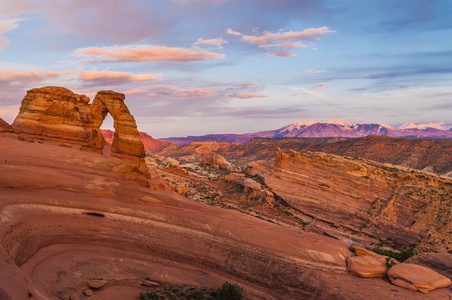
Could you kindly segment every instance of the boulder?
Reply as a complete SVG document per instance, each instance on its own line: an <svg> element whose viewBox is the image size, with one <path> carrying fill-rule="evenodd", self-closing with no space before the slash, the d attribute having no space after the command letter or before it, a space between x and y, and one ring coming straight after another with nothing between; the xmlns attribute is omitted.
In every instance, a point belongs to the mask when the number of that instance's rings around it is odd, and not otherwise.
<svg viewBox="0 0 452 300"><path fill-rule="evenodd" d="M368 278L379 277L386 277L390 265L400 263L396 260L387 256L380 255L364 248L354 246L353 250L356 255L357 256L347 257L347 269L349 273L356 276Z"/></svg>
<svg viewBox="0 0 452 300"><path fill-rule="evenodd" d="M407 289L414 291L418 291L423 293L427 293L434 290L438 288L442 288L451 285L451 280L444 276L428 268L418 265L405 263L401 263L394 266L389 269L388 274L390 281L394 284Z"/></svg>
<svg viewBox="0 0 452 300"><path fill-rule="evenodd" d="M102 287L108 283L106 280L97 279L95 280L91 280L88 282L88 286L89 288L98 289Z"/></svg>
<svg viewBox="0 0 452 300"><path fill-rule="evenodd" d="M412 257L405 261L406 263L410 263L424 266L429 268L451 279L452 279L452 253L443 252L439 253L426 252Z"/></svg>

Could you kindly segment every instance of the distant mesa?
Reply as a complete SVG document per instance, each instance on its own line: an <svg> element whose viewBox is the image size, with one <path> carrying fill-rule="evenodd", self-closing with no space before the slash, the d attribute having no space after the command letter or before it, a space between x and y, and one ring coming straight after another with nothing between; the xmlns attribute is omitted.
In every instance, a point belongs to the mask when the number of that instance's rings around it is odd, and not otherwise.
<svg viewBox="0 0 452 300"><path fill-rule="evenodd" d="M14 130L14 128L5 121L4 120L0 118L0 132L13 132Z"/></svg>
<svg viewBox="0 0 452 300"><path fill-rule="evenodd" d="M124 94L111 91L99 91L90 105L89 98L84 95L78 95L63 87L44 87L29 90L21 103L20 111L11 127L19 134L33 135L55 140L59 140L79 144L81 149L90 150L100 153L103 151L103 139L100 128L106 116L110 113L114 121L115 132L113 137L111 151L112 155L127 158L130 164L116 171L123 173L134 173L138 176L149 177L149 172L144 161L145 153L144 146L139 136L135 120L124 102L125 98Z"/></svg>

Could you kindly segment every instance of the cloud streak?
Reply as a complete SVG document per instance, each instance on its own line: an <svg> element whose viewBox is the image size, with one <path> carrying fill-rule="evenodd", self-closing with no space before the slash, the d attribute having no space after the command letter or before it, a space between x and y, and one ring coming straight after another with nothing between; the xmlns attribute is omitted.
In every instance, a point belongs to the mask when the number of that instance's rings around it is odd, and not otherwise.
<svg viewBox="0 0 452 300"><path fill-rule="evenodd" d="M175 86L166 85L160 86L146 86L139 88L130 90L125 92L125 94L130 95L144 95L152 97L179 98L197 98L212 97L216 95L211 88L196 88L186 89Z"/></svg>
<svg viewBox="0 0 452 300"><path fill-rule="evenodd" d="M293 48L307 48L308 46L302 42L309 40L314 41L319 40L321 36L329 34L333 34L336 32L325 26L323 27L306 29L302 31L296 32L291 31L285 32L279 32L273 33L268 31L264 31L262 35L245 35L239 32L235 31L229 28L225 32L232 35L241 36L241 41L246 42L250 44L255 44L259 45L259 47L268 49L271 48L292 49Z"/></svg>
<svg viewBox="0 0 452 300"><path fill-rule="evenodd" d="M238 93L230 95L229 96L229 97L234 98L242 99L257 98L262 98L267 97L266 95L262 94L252 94L245 92L243 93Z"/></svg>
<svg viewBox="0 0 452 300"><path fill-rule="evenodd" d="M221 46L224 44L227 44L228 42L222 38L207 39L207 40L200 38L193 44L196 45L203 45L214 46L220 49L225 47Z"/></svg>
<svg viewBox="0 0 452 300"><path fill-rule="evenodd" d="M82 48L75 50L74 56L87 57L89 61L96 62L137 62L158 61L181 62L186 62L201 61L213 59L223 59L226 57L224 54L214 53L196 48L189 49L187 48L175 48L162 46L142 45L135 46L129 45L124 46L96 47Z"/></svg>
<svg viewBox="0 0 452 300"><path fill-rule="evenodd" d="M38 71L20 72L0 70L0 83L21 83L19 84L41 82L46 80L55 79L61 76L63 74L56 72L36 72Z"/></svg>
<svg viewBox="0 0 452 300"><path fill-rule="evenodd" d="M78 78L83 81L87 83L91 86L100 85L118 85L130 82L134 82L155 81L162 80L161 74L141 74L135 75L130 73L124 72L113 71L105 70L99 71L93 70L95 71L81 71Z"/></svg>
<svg viewBox="0 0 452 300"><path fill-rule="evenodd" d="M9 39L4 36L5 33L12 30L16 29L19 25L15 24L22 20L18 19L9 19L5 20L0 20L0 51L4 50L9 44Z"/></svg>

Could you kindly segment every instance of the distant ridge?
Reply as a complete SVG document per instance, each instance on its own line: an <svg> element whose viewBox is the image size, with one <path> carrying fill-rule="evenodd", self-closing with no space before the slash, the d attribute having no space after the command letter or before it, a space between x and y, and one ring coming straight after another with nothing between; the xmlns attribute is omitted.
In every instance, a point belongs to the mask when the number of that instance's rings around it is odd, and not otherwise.
<svg viewBox="0 0 452 300"><path fill-rule="evenodd" d="M438 123L421 124L405 123L396 129L389 125L372 123L370 124L350 123L340 120L332 120L327 122L311 121L300 121L283 127L279 129L245 134L212 134L200 136L176 137L172 137L159 139L179 145L183 145L193 142L205 142L209 141L237 143L248 143L252 138L257 137L273 138L282 137L361 137L371 135L384 135L394 137L417 138L444 138L448 139L452 138L452 130L448 130L443 127L444 122Z"/></svg>

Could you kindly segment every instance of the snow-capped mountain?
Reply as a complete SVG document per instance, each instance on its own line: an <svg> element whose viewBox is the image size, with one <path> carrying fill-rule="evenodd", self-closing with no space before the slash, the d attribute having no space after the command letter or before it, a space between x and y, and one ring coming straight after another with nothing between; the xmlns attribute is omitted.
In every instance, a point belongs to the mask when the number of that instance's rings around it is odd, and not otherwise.
<svg viewBox="0 0 452 300"><path fill-rule="evenodd" d="M200 142L204 141L233 142L245 143L250 141L254 137L278 138L285 137L302 137L307 138L330 137L362 137L370 135L385 135L393 137L420 138L452 138L452 130L447 130L444 126L444 122L423 124L405 123L396 129L389 125L372 123L368 124L354 123L341 120L332 120L324 122L315 120L311 121L300 121L275 130L264 131L255 133L241 134L213 134L202 136L176 137L161 139L181 145L195 141Z"/></svg>

